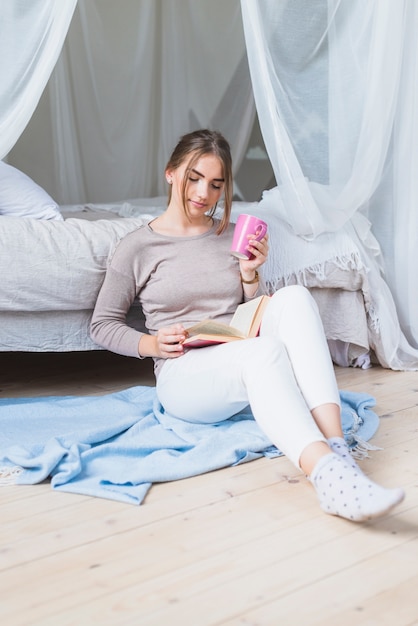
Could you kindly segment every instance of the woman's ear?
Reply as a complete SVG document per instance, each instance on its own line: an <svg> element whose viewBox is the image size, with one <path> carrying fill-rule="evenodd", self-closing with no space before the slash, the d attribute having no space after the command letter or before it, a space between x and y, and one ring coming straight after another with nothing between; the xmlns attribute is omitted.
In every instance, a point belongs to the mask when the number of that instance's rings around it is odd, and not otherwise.
<svg viewBox="0 0 418 626"><path fill-rule="evenodd" d="M166 179L168 184L172 184L173 181L172 176L172 170L166 170L165 173Z"/></svg>

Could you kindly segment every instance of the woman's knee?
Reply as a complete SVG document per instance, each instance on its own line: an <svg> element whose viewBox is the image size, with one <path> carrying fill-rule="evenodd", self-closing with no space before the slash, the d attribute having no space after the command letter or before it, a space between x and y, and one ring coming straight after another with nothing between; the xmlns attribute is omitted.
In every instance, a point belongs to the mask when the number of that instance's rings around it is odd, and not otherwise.
<svg viewBox="0 0 418 626"><path fill-rule="evenodd" d="M301 285L291 285L280 289L272 295L273 305L270 310L274 315L274 310L278 313L286 311L290 311L295 314L303 314L304 311L315 311L316 315L318 312L318 308L315 300L308 289Z"/></svg>
<svg viewBox="0 0 418 626"><path fill-rule="evenodd" d="M319 311L316 302L307 288L300 285L293 285L280 288L272 297L272 299L264 315L260 331L262 335L276 336L288 346L289 332L303 335L306 326L312 326L313 319L317 325L320 320Z"/></svg>
<svg viewBox="0 0 418 626"><path fill-rule="evenodd" d="M309 290L305 286L301 285L290 285L282 288L275 292L272 297L276 300L282 300L288 302L300 303L304 302L309 303L315 302Z"/></svg>

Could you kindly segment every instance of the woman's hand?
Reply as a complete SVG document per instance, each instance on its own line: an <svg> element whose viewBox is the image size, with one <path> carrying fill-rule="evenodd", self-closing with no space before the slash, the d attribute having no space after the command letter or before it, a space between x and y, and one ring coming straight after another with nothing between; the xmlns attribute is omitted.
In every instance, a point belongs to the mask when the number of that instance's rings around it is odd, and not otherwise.
<svg viewBox="0 0 418 626"><path fill-rule="evenodd" d="M155 335L143 334L139 342L138 349L139 354L144 357L159 357L167 359L172 358L176 358L184 354L185 351L181 342L186 338L186 333L184 327L180 324L162 328Z"/></svg>
<svg viewBox="0 0 418 626"><path fill-rule="evenodd" d="M255 240L250 234L249 237L248 249L254 256L254 258L247 260L240 259L239 263L241 275L246 279L251 280L254 276L256 270L264 264L267 258L269 246L268 245L268 235L259 241Z"/></svg>
<svg viewBox="0 0 418 626"><path fill-rule="evenodd" d="M158 356L168 359L169 358L176 358L184 353L184 349L182 343L186 337L185 329L181 324L159 329L156 336L157 344Z"/></svg>

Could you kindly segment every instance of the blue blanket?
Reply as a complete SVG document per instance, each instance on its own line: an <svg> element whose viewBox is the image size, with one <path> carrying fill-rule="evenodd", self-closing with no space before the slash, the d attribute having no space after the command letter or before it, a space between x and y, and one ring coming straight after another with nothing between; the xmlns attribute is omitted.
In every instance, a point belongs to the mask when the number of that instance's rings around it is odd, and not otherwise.
<svg viewBox="0 0 418 626"><path fill-rule="evenodd" d="M208 425L194 424L176 419L164 412L157 399L154 387L137 386L112 394L90 397L50 397L0 400L0 482L12 482L18 484L36 484L50 477L52 487L58 490L112 499L139 505L153 483L180 479L265 456L277 456L281 454L259 428L248 409L225 421ZM343 432L350 446L355 446L358 441L368 441L378 428L378 417L371 409L375 404L375 399L367 394L341 391Z"/></svg>

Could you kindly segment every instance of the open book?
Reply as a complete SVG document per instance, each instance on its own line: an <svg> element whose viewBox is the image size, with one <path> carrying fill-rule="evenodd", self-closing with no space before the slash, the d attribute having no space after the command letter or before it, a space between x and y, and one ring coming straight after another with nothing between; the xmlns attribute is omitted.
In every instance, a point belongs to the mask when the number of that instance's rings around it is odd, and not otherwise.
<svg viewBox="0 0 418 626"><path fill-rule="evenodd" d="M218 322L208 319L186 329L187 337L183 343L184 346L190 348L196 348L255 337L258 335L259 330L264 311L270 299L270 296L262 295L238 306L234 315L229 325Z"/></svg>

